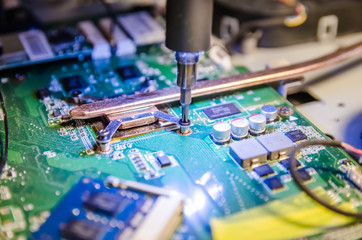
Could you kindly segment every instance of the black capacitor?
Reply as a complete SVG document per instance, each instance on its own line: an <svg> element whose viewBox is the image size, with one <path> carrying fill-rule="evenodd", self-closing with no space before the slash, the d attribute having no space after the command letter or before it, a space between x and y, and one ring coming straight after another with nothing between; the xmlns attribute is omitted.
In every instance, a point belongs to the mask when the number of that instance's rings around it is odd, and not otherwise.
<svg viewBox="0 0 362 240"><path fill-rule="evenodd" d="M212 21L213 1L211 0L167 0L166 13L166 46L170 49L177 52L199 52L208 50L210 46L210 42Z"/></svg>

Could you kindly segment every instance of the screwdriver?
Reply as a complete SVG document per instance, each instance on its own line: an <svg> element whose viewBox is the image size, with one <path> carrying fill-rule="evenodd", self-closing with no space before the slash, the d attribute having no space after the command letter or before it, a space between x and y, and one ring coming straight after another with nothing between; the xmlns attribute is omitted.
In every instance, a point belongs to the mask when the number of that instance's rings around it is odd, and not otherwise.
<svg viewBox="0 0 362 240"><path fill-rule="evenodd" d="M192 98L191 88L196 84L196 65L199 59L199 56L210 47L213 0L168 0L166 7L166 46L175 52L175 60L177 63L177 84L180 88L180 101L182 109L182 116L180 121L181 129L180 128L181 133L187 133L191 123L189 119L189 108Z"/></svg>

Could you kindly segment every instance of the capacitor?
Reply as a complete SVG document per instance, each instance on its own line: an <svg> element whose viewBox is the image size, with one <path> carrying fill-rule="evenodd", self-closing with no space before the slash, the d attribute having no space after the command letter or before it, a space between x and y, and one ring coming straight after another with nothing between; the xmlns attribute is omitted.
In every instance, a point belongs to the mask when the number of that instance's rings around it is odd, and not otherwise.
<svg viewBox="0 0 362 240"><path fill-rule="evenodd" d="M264 132L265 131L266 123L266 118L264 115L260 114L255 114L249 117L249 119L250 129L251 133L257 135Z"/></svg>
<svg viewBox="0 0 362 240"><path fill-rule="evenodd" d="M231 128L230 124L226 122L218 122L220 123L215 123L213 126L213 135L212 135L215 141L219 143L224 143L230 140Z"/></svg>
<svg viewBox="0 0 362 240"><path fill-rule="evenodd" d="M277 117L277 108L275 106L271 105L266 105L262 106L260 110L261 110L261 114L263 114L268 122L274 121Z"/></svg>
<svg viewBox="0 0 362 240"><path fill-rule="evenodd" d="M238 139L240 139L247 136L248 135L249 125L249 121L245 118L237 118L233 120L232 119L231 126L231 130L233 138Z"/></svg>

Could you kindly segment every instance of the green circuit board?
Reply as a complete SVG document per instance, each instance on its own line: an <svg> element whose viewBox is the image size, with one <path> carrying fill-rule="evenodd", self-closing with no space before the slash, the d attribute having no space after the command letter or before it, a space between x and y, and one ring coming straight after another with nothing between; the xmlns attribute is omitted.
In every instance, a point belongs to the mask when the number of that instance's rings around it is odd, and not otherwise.
<svg viewBox="0 0 362 240"><path fill-rule="evenodd" d="M101 120L77 120L61 124L54 111L59 111L63 115L75 105L69 101L71 94L64 86L62 78L77 75L82 77L85 84L84 93L98 100L142 91L142 77L151 78L157 82L157 88L174 86L176 69L172 53L158 46L139 49L137 54L131 57L113 58L107 61L93 61L87 58L70 60L22 68L15 71L1 72L1 90L4 96L9 121L9 154L7 164L0 182L0 239L26 239L48 218L52 209L82 176L106 180L107 175L157 186L181 193L185 196L184 221L174 235L174 239L210 239L215 230L210 227L210 219L225 218L261 207L278 200L287 201L294 196L299 196L300 191L293 182L289 172L281 164L279 159L267 162L284 185L280 191L271 191L251 169L244 169L229 154L230 144L216 144L210 135L216 122L228 122L236 118L247 117L260 113L260 108L265 105L283 106L294 112L288 116L279 116L277 121L267 124L265 134L276 132L286 133L293 130L300 130L310 139L326 139L325 135L303 116L271 87L261 86L241 90L208 98L194 99L190 109L190 117L192 134L188 136L179 135L173 126L164 127L145 134L113 139L112 144L113 151L108 154L102 154L96 151L96 134ZM344 163L348 160L350 165L357 165L342 149L319 146L305 149L299 160L312 179L307 183L310 188L322 188L337 204L351 203L354 210L362 208L362 193L343 176ZM224 71L204 56L200 62L198 69L198 77L204 81L211 81L215 78L246 72L247 68L239 67ZM229 103L233 104L241 111L231 116L222 117L214 120L205 115L203 109ZM123 81L118 69L125 66L134 66L141 76L134 80ZM151 160L159 151L170 157L172 165L160 168L154 165ZM181 107L177 103L164 107L169 114L180 117ZM140 170L134 162L133 155L139 156L147 166L146 170ZM43 99L37 98L37 91L43 88L50 88L50 96ZM2 136L1 146L4 147L4 129L2 123L0 132ZM325 230L317 229L312 235L321 233ZM255 138L250 134L247 138ZM301 237L297 234L290 236Z"/></svg>

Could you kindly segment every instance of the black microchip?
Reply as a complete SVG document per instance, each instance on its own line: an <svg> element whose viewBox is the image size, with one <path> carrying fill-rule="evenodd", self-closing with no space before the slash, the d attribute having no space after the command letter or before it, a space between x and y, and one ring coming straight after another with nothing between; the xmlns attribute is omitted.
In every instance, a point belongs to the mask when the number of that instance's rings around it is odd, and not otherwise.
<svg viewBox="0 0 362 240"><path fill-rule="evenodd" d="M36 95L38 98L43 100L45 97L49 97L51 94L48 88L40 88L42 89L38 89L36 93Z"/></svg>
<svg viewBox="0 0 362 240"><path fill-rule="evenodd" d="M290 131L285 134L288 137L294 142L296 142L307 139L309 138L300 130L292 130L294 131Z"/></svg>
<svg viewBox="0 0 362 240"><path fill-rule="evenodd" d="M280 161L280 162L285 168L289 170L290 169L290 165L291 159L289 158L285 159ZM297 168L301 166L301 165L300 161L296 160L297 162L296 164Z"/></svg>
<svg viewBox="0 0 362 240"><path fill-rule="evenodd" d="M267 164L265 164L254 168L253 170L258 174L258 176L262 177L273 174L274 172L272 168Z"/></svg>
<svg viewBox="0 0 362 240"><path fill-rule="evenodd" d="M161 156L157 156L157 159L161 167L163 167L171 165L171 162L168 156L167 155L163 155Z"/></svg>
<svg viewBox="0 0 362 240"><path fill-rule="evenodd" d="M73 76L69 76L61 78L60 80L65 90L69 92L74 92L72 91L78 90L82 91L83 90L87 87L84 81L82 76L78 75L71 75Z"/></svg>
<svg viewBox="0 0 362 240"><path fill-rule="evenodd" d="M278 190L284 188L283 184L279 178L275 176L275 177L268 178L264 180L264 183L267 185L269 189L274 190Z"/></svg>
<svg viewBox="0 0 362 240"><path fill-rule="evenodd" d="M127 80L137 78L141 76L140 72L139 71L136 66L130 65L129 66L125 66L117 68L116 71L123 80Z"/></svg>
<svg viewBox="0 0 362 240"><path fill-rule="evenodd" d="M66 44L70 44L74 42L76 37L76 32L74 29L66 28L60 28L58 29L52 30L48 32L48 36L49 42L55 45Z"/></svg>
<svg viewBox="0 0 362 240"><path fill-rule="evenodd" d="M124 198L120 195L111 193L103 192L98 192L91 195L91 196L85 203L86 208L88 209L108 215L113 216L117 213L120 205L123 199Z"/></svg>
<svg viewBox="0 0 362 240"><path fill-rule="evenodd" d="M308 181L312 179L312 178L308 172L304 169L299 169L298 172L298 174L303 181Z"/></svg>
<svg viewBox="0 0 362 240"><path fill-rule="evenodd" d="M103 228L102 226L85 220L73 219L61 230L61 234L62 238L68 239L71 240L95 240L102 239L103 232Z"/></svg>
<svg viewBox="0 0 362 240"><path fill-rule="evenodd" d="M217 119L234 115L241 113L241 111L232 103L227 103L229 104L224 104L215 106L208 108L203 109L203 111L209 119L213 120Z"/></svg>

